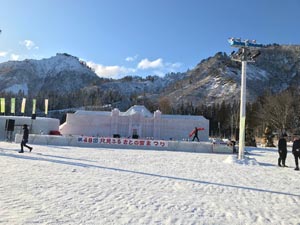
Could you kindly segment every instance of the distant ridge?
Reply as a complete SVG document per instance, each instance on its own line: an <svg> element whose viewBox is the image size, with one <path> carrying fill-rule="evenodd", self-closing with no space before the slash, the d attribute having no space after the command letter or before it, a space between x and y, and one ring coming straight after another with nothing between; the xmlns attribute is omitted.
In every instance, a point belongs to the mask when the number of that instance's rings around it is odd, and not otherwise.
<svg viewBox="0 0 300 225"><path fill-rule="evenodd" d="M175 107L183 103L190 103L194 105L205 104L209 105L227 102L238 101L240 92L240 79L241 67L240 63L232 61L226 53L218 52L213 56L203 60L192 69L184 73L173 73L167 74L163 77L155 76L149 76L145 78L128 76L118 80L103 78L96 75L94 71L76 57L65 53L60 53L48 59L35 60L29 59L22 61L9 61L0 64L0 86L2 93L19 94L26 96L43 96L54 95L58 98L65 96L73 100L67 103L65 98L60 101L59 108L89 105L100 105L111 104L123 110L139 101L150 101L156 104L161 98L167 98L171 105ZM267 91L277 93L294 86L300 86L300 45L270 45L261 49L261 54L255 63L249 63L247 69L247 101L253 101Z"/></svg>

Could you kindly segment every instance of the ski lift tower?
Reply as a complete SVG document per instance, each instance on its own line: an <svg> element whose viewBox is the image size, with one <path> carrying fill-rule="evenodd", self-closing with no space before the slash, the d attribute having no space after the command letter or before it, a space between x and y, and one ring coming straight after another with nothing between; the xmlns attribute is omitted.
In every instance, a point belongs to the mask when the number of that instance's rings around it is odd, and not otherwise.
<svg viewBox="0 0 300 225"><path fill-rule="evenodd" d="M247 62L255 62L254 59L260 55L260 51L258 49L264 46L261 44L257 44L255 40L251 41L247 40L243 40L236 38L229 38L228 42L229 42L232 47L238 48L237 52L233 51L231 54L231 58L233 61L237 61L242 63L241 84L241 91L240 110L240 114L239 137L239 151L238 158L239 160L244 159L245 136L245 132L246 110L246 72Z"/></svg>

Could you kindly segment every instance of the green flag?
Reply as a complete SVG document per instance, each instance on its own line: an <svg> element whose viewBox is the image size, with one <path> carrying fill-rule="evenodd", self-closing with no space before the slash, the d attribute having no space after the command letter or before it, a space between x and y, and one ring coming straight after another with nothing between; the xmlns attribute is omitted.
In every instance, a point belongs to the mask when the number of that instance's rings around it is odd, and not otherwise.
<svg viewBox="0 0 300 225"><path fill-rule="evenodd" d="M11 113L14 114L15 114L15 98L11 98Z"/></svg>
<svg viewBox="0 0 300 225"><path fill-rule="evenodd" d="M1 112L1 113L5 113L5 98L0 98Z"/></svg>
<svg viewBox="0 0 300 225"><path fill-rule="evenodd" d="M33 99L32 113L33 114L37 113L36 112L36 99Z"/></svg>

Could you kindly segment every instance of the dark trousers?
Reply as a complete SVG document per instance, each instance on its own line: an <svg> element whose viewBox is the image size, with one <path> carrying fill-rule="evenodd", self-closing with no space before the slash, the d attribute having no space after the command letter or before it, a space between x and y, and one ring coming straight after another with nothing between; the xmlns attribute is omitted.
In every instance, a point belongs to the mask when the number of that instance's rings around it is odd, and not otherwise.
<svg viewBox="0 0 300 225"><path fill-rule="evenodd" d="M292 154L294 154L294 155L296 167L299 168L298 160L300 157L300 152L299 151Z"/></svg>
<svg viewBox="0 0 300 225"><path fill-rule="evenodd" d="M196 138L197 139L199 143L199 139L198 136L195 135L192 140L193 142Z"/></svg>
<svg viewBox="0 0 300 225"><path fill-rule="evenodd" d="M282 164L281 163L281 161L284 166L285 164L285 163L287 155L287 151L283 150L279 150L279 151L278 165Z"/></svg>
<svg viewBox="0 0 300 225"><path fill-rule="evenodd" d="M28 141L29 140L25 140L23 139L21 143L21 151L23 151L23 148L24 146L28 148L29 149L31 149L31 147L27 145L26 145Z"/></svg>

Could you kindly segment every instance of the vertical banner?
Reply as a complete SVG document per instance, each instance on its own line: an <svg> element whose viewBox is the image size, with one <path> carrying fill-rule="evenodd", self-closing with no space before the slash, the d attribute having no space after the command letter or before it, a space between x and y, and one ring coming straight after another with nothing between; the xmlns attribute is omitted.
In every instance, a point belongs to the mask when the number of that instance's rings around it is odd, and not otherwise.
<svg viewBox="0 0 300 225"><path fill-rule="evenodd" d="M0 98L0 99L1 113L5 113L5 98Z"/></svg>
<svg viewBox="0 0 300 225"><path fill-rule="evenodd" d="M11 114L15 114L15 98L11 98Z"/></svg>
<svg viewBox="0 0 300 225"><path fill-rule="evenodd" d="M45 99L45 113L47 116L48 112L48 99Z"/></svg>
<svg viewBox="0 0 300 225"><path fill-rule="evenodd" d="M26 98L23 98L22 100L21 109L21 113L24 114L25 112Z"/></svg>
<svg viewBox="0 0 300 225"><path fill-rule="evenodd" d="M33 103L32 108L32 114L36 114L36 99L33 99L33 101L32 105Z"/></svg>

